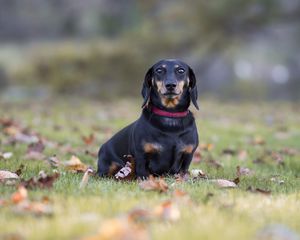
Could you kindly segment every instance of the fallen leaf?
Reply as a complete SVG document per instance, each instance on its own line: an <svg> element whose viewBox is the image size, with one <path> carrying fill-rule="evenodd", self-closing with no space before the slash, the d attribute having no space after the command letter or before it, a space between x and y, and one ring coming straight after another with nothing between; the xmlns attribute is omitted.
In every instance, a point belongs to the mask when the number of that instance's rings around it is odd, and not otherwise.
<svg viewBox="0 0 300 240"><path fill-rule="evenodd" d="M172 194L173 198L174 201L176 202L180 202L181 205L183 203L188 204L192 204L192 201L190 196L187 192L177 189L175 189Z"/></svg>
<svg viewBox="0 0 300 240"><path fill-rule="evenodd" d="M266 143L264 139L260 136L256 136L252 139L251 143L254 145L265 145Z"/></svg>
<svg viewBox="0 0 300 240"><path fill-rule="evenodd" d="M245 161L246 160L248 156L248 152L246 150L243 150L239 151L238 155L238 159L241 161Z"/></svg>
<svg viewBox="0 0 300 240"><path fill-rule="evenodd" d="M20 183L27 188L52 188L54 183L58 178L61 175L58 173L53 173L55 174L48 176L45 172L41 171L38 177L33 177L27 180L24 180Z"/></svg>
<svg viewBox="0 0 300 240"><path fill-rule="evenodd" d="M247 192L248 191L255 193L260 193L264 195L270 195L271 193L271 191L270 190L266 190L258 188L254 188L250 186L247 188Z"/></svg>
<svg viewBox="0 0 300 240"><path fill-rule="evenodd" d="M153 219L153 214L147 209L138 208L131 210L127 215L130 220L136 222L143 222L148 221Z"/></svg>
<svg viewBox="0 0 300 240"><path fill-rule="evenodd" d="M154 191L163 192L167 192L168 188L168 186L164 179L162 177L158 178L156 178L151 175L150 176L148 180L144 180L139 183L140 188L147 191Z"/></svg>
<svg viewBox="0 0 300 240"><path fill-rule="evenodd" d="M199 169L193 169L190 171L190 175L194 178L207 178L207 176L203 170Z"/></svg>
<svg viewBox="0 0 300 240"><path fill-rule="evenodd" d="M95 137L93 133L92 133L88 136L82 136L82 138L83 142L87 145L89 145L93 143L95 139Z"/></svg>
<svg viewBox="0 0 300 240"><path fill-rule="evenodd" d="M282 155L278 152L275 152L275 151L271 153L271 156L272 158L275 162L276 163L280 165L283 165L284 164L284 160Z"/></svg>
<svg viewBox="0 0 300 240"><path fill-rule="evenodd" d="M46 159L46 156L43 154L39 152L32 151L27 153L26 153L24 157L25 160L37 160L37 161Z"/></svg>
<svg viewBox="0 0 300 240"><path fill-rule="evenodd" d="M223 165L218 161L214 159L210 156L204 161L204 162L209 165L217 169L223 168Z"/></svg>
<svg viewBox="0 0 300 240"><path fill-rule="evenodd" d="M214 180L209 180L214 183L219 187L222 188L235 188L237 187L236 183L235 183L232 181L231 181L224 179L212 179Z"/></svg>
<svg viewBox="0 0 300 240"><path fill-rule="evenodd" d="M22 163L17 170L16 169L15 174L17 174L19 177L21 175L25 167Z"/></svg>
<svg viewBox="0 0 300 240"><path fill-rule="evenodd" d="M122 157L126 159L126 163L124 167L121 168L121 169L117 166L112 165L109 172L110 172L110 174L114 175L115 178L119 180L131 180L135 178L135 161L132 155L125 155ZM113 174L112 174L113 172L117 172Z"/></svg>
<svg viewBox="0 0 300 240"><path fill-rule="evenodd" d="M19 179L19 176L15 173L5 170L0 170L0 182L4 182L8 180L14 180Z"/></svg>
<svg viewBox="0 0 300 240"><path fill-rule="evenodd" d="M222 150L222 154L229 155L233 156L236 155L237 151L233 149L229 148L224 149Z"/></svg>
<svg viewBox="0 0 300 240"><path fill-rule="evenodd" d="M64 162L64 166L65 166L67 170L75 172L84 172L89 168L84 164L83 164L79 158L73 155L69 161Z"/></svg>
<svg viewBox="0 0 300 240"><path fill-rule="evenodd" d="M241 178L237 177L232 181L237 185L240 183L240 179Z"/></svg>
<svg viewBox="0 0 300 240"><path fill-rule="evenodd" d="M13 193L11 197L11 201L15 204L17 204L27 199L28 195L27 190L23 185L20 185L15 193Z"/></svg>
<svg viewBox="0 0 300 240"><path fill-rule="evenodd" d="M177 183L183 182L187 182L190 178L190 174L188 173L181 174L179 173L180 174L175 174L174 176L176 180Z"/></svg>
<svg viewBox="0 0 300 240"><path fill-rule="evenodd" d="M13 155L13 153L11 152L7 152L1 153L0 151L0 161L2 159L6 160L11 158Z"/></svg>
<svg viewBox="0 0 300 240"><path fill-rule="evenodd" d="M27 153L34 152L42 153L44 151L45 147L44 143L40 140L39 141L35 143L31 143L28 147L27 149Z"/></svg>
<svg viewBox="0 0 300 240"><path fill-rule="evenodd" d="M270 182L271 181L281 185L282 184L286 183L285 182L284 180L278 178L278 176L274 176L270 178Z"/></svg>
<svg viewBox="0 0 300 240"><path fill-rule="evenodd" d="M169 200L170 201L166 201L159 205L154 208L154 216L166 221L170 221L174 222L180 219L181 214L180 213L178 206L173 202Z"/></svg>
<svg viewBox="0 0 300 240"><path fill-rule="evenodd" d="M83 188L87 185L90 174L94 173L92 172L94 171L90 168L88 168L84 174L79 186L80 190L81 189Z"/></svg>
<svg viewBox="0 0 300 240"><path fill-rule="evenodd" d="M116 218L107 220L102 223L100 228L98 234L97 234L93 236L84 238L84 240L97 240L101 239L106 240L130 240L128 239L137 240L146 240L150 239L149 234L147 230L143 225L139 225L137 224L128 217L124 217Z"/></svg>
<svg viewBox="0 0 300 240"><path fill-rule="evenodd" d="M299 154L299 150L293 148L289 148L288 147L284 148L279 151L279 153L289 156L294 156Z"/></svg>
<svg viewBox="0 0 300 240"><path fill-rule="evenodd" d="M201 143L199 146L200 150L206 151L210 151L214 148L214 144L210 143Z"/></svg>
<svg viewBox="0 0 300 240"><path fill-rule="evenodd" d="M44 197L41 202L33 202L28 199L28 194L27 190L24 185L19 185L17 190L16 192L12 194L10 199L12 204L13 204L12 210L16 213L21 214L26 214L28 213L40 216L41 215L50 215L54 212L53 211L52 207L49 205L49 201L45 201Z"/></svg>
<svg viewBox="0 0 300 240"><path fill-rule="evenodd" d="M130 162L126 162L126 165L122 168L114 175L116 179L121 180L125 180L132 179L132 173L133 173L131 164Z"/></svg>
<svg viewBox="0 0 300 240"><path fill-rule="evenodd" d="M1 240L25 240L24 236L21 235L17 233L8 233L4 234L1 234L0 237Z"/></svg>
<svg viewBox="0 0 300 240"><path fill-rule="evenodd" d="M50 165L55 168L56 168L60 165L60 161L56 155L52 155L54 156L48 158L47 160Z"/></svg>
<svg viewBox="0 0 300 240"><path fill-rule="evenodd" d="M196 151L194 153L193 157L192 162L196 164L200 163L203 157L202 156L200 149L200 147L197 147Z"/></svg>
<svg viewBox="0 0 300 240"><path fill-rule="evenodd" d="M29 213L37 216L46 215L52 215L53 213L53 209L51 205L43 203L44 202L36 202L26 201L26 200L17 204L13 207L13 211L18 214L27 214Z"/></svg>
<svg viewBox="0 0 300 240"><path fill-rule="evenodd" d="M236 169L236 174L238 177L243 176L249 176L254 174L254 171L249 169L249 168L237 166Z"/></svg>

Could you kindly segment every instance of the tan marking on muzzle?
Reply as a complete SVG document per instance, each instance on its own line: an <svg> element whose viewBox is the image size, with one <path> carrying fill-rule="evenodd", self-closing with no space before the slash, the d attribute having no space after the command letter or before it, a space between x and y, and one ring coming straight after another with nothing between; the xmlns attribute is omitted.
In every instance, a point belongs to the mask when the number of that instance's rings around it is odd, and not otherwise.
<svg viewBox="0 0 300 240"><path fill-rule="evenodd" d="M161 151L162 150L162 146L160 144L156 143L145 143L143 146L144 151L147 153L156 153Z"/></svg>
<svg viewBox="0 0 300 240"><path fill-rule="evenodd" d="M162 104L163 106L168 108L172 108L176 107L176 106L179 102L179 96L174 97L176 98L170 98L172 99L164 97L161 98Z"/></svg>
<svg viewBox="0 0 300 240"><path fill-rule="evenodd" d="M182 93L183 92L183 88L185 83L185 81L179 81L176 87L175 92L178 93L176 92L180 93L178 92Z"/></svg>
<svg viewBox="0 0 300 240"><path fill-rule="evenodd" d="M167 91L166 90L163 85L163 82L161 81L156 81L156 85L159 93L163 94Z"/></svg>

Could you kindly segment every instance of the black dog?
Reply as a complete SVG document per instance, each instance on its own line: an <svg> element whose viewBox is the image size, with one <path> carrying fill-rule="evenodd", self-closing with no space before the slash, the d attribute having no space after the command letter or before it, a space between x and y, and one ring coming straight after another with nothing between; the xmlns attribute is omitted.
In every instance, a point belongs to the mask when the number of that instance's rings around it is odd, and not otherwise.
<svg viewBox="0 0 300 240"><path fill-rule="evenodd" d="M193 115L188 109L191 101L198 110L196 79L192 69L186 64L178 60L161 60L149 69L145 77L142 90L142 95L144 99L142 114L138 120L123 129L114 136L100 148L98 156L98 176L111 176L115 170L124 167L126 160L123 155L132 155L135 160L135 173L138 178L146 178L150 174L157 175L183 173L187 172L195 150L198 145L198 136L196 126Z"/></svg>

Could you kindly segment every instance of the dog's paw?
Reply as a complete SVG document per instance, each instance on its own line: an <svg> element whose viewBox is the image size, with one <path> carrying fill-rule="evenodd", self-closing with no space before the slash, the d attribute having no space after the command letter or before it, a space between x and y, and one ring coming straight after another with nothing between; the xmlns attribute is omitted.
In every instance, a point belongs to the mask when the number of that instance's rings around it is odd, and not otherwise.
<svg viewBox="0 0 300 240"><path fill-rule="evenodd" d="M149 178L149 173L136 173L136 176L137 180L145 180Z"/></svg>

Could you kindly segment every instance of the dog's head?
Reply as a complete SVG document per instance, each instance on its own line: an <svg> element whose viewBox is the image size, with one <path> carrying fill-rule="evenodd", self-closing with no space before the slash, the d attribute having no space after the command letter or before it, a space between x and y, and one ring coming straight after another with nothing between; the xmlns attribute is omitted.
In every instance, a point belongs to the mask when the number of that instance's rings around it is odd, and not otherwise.
<svg viewBox="0 0 300 240"><path fill-rule="evenodd" d="M167 60L162 60L153 65L146 73L142 89L142 95L144 99L143 107L149 103L166 110L171 111L186 110L189 106L191 101L198 110L199 108L197 102L197 91L196 80L195 75L192 69L185 63L181 61L174 59L165 59Z"/></svg>

